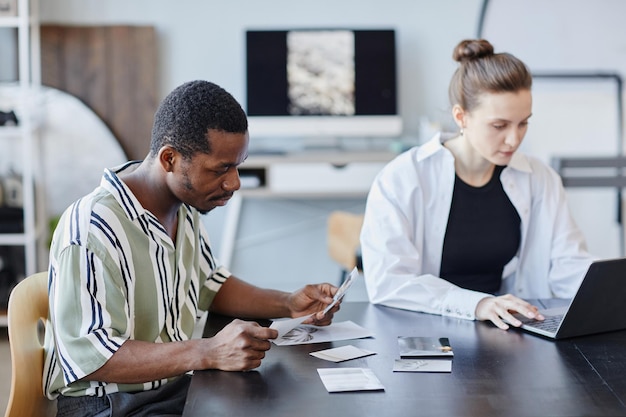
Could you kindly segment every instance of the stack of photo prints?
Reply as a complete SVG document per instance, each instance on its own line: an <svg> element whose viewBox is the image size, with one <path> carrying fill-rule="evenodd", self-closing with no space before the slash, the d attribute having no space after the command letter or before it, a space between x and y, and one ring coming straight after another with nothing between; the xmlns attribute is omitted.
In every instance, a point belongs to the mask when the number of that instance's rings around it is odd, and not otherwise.
<svg viewBox="0 0 626 417"><path fill-rule="evenodd" d="M454 354L448 338L404 336L398 336L398 343L400 358L395 360L393 371L396 372L451 372L452 368L452 359Z"/></svg>

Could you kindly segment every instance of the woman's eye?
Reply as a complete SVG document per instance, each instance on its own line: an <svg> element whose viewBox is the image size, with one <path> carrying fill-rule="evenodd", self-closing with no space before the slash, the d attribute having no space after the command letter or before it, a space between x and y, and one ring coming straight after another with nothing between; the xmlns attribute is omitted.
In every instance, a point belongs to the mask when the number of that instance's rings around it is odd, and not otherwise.
<svg viewBox="0 0 626 417"><path fill-rule="evenodd" d="M493 125L494 128L498 130L501 130L505 128L507 126L503 125Z"/></svg>

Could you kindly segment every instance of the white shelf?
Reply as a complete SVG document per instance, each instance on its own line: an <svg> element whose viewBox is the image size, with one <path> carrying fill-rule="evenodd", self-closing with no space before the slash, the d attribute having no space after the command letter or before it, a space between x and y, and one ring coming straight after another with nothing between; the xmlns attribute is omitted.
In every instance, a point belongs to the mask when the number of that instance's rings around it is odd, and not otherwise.
<svg viewBox="0 0 626 417"><path fill-rule="evenodd" d="M23 24L23 20L18 17L8 16L1 16L0 19L0 27L5 28L16 28Z"/></svg>
<svg viewBox="0 0 626 417"><path fill-rule="evenodd" d="M0 139L6 138L7 139L15 138L17 140L23 139L25 135L36 135L39 127L39 123L26 123L26 121L19 120L20 125L16 126L0 126Z"/></svg>
<svg viewBox="0 0 626 417"><path fill-rule="evenodd" d="M0 246L19 246L26 245L30 237L23 233L8 233L4 234L0 234Z"/></svg>
<svg viewBox="0 0 626 417"><path fill-rule="evenodd" d="M0 126L0 138L17 137L21 137L23 133L23 128L20 126Z"/></svg>
<svg viewBox="0 0 626 417"><path fill-rule="evenodd" d="M396 154L391 152L377 150L375 151L363 151L305 152L273 156L263 156L251 155L239 168L239 172L242 179L242 188L239 192L244 196L257 197L310 197L319 198L343 196L358 196L366 194L375 176Z"/></svg>
<svg viewBox="0 0 626 417"><path fill-rule="evenodd" d="M233 253L243 200L247 198L297 198L314 199L363 197L367 195L372 182L377 173L398 154L383 150L361 151L347 151L335 150L288 153L283 155L252 155L238 168L242 183L249 186L237 191L227 206L219 258L225 266L229 268Z"/></svg>

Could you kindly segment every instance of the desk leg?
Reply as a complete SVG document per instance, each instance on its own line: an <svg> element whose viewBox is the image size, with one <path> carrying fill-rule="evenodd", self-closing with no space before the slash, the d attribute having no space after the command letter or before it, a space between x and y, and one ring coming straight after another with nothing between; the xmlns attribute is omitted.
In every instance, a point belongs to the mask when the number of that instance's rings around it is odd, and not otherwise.
<svg viewBox="0 0 626 417"><path fill-rule="evenodd" d="M235 245L243 198L241 193L235 193L226 207L226 213L219 259L222 265L227 268L230 268Z"/></svg>

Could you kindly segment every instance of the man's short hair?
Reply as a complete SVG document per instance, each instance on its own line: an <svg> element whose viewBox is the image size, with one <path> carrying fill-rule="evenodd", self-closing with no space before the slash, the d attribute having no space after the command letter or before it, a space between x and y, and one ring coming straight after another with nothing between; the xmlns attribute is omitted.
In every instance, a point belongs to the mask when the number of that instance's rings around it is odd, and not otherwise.
<svg viewBox="0 0 626 417"><path fill-rule="evenodd" d="M160 104L155 114L150 145L150 155L154 157L162 146L169 145L176 149L185 158L191 158L196 152L211 153L208 135L210 129L231 133L245 133L248 128L247 117L240 105L226 90L211 82L200 80L185 83L173 90Z"/></svg>

